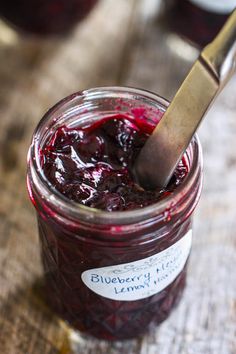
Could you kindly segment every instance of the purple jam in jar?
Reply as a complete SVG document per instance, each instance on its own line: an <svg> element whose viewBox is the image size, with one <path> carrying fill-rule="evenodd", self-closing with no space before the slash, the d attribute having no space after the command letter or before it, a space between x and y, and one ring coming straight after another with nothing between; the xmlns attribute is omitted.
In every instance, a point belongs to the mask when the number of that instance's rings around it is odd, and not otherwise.
<svg viewBox="0 0 236 354"><path fill-rule="evenodd" d="M74 27L78 21L82 20L90 11L98 0L36 0L32 1L26 0L1 0L0 5L0 15L5 19L17 27L27 32L41 35L52 34L60 34L69 32Z"/></svg>
<svg viewBox="0 0 236 354"><path fill-rule="evenodd" d="M230 13L236 5L236 0L233 5L231 0L218 1L212 0L172 0L169 10L169 22L172 29L182 36L200 47L203 47L212 41L226 21Z"/></svg>
<svg viewBox="0 0 236 354"><path fill-rule="evenodd" d="M155 126L154 122L149 122L146 118L144 110L139 110L138 113L134 111L130 114L117 114L94 123L85 127L77 128L69 128L66 126L59 127L52 136L46 143L41 151L42 161L42 166L45 176L52 185L61 193L66 197L78 203L94 208L110 211L119 211L130 210L144 207L155 203L173 191L186 175L188 171L188 167L183 158L180 162L169 185L166 189L151 191L145 190L138 185L135 180L132 173L132 167L135 160L143 145Z"/></svg>
<svg viewBox="0 0 236 354"><path fill-rule="evenodd" d="M146 332L155 324L162 322L169 314L180 298L185 285L187 265L191 244L191 232L192 214L199 199L202 182L202 163L201 150L198 139L195 137L186 151L169 185L165 190L145 191L134 181L132 173L132 164L141 148L168 106L168 102L155 94L137 89L117 87L93 89L72 95L60 102L47 113L36 128L28 157L28 186L30 197L36 209L42 250L42 255L49 300L56 311L76 330L100 338L111 340L133 338Z"/></svg>

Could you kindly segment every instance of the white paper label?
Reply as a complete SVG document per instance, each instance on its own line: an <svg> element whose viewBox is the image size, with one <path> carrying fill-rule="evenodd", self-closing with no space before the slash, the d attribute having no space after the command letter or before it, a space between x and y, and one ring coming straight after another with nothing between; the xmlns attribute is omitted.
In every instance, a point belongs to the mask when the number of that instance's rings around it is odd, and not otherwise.
<svg viewBox="0 0 236 354"><path fill-rule="evenodd" d="M200 7L211 12L213 12L221 14L229 14L236 6L236 0L190 0L191 2Z"/></svg>
<svg viewBox="0 0 236 354"><path fill-rule="evenodd" d="M180 273L184 267L190 252L192 239L192 230L189 230L180 240L168 248L152 256L133 262L100 268L91 269L83 272L81 276L82 280L89 289L102 296L113 300L124 301L132 301L146 298L155 294L161 291L171 284Z"/></svg>

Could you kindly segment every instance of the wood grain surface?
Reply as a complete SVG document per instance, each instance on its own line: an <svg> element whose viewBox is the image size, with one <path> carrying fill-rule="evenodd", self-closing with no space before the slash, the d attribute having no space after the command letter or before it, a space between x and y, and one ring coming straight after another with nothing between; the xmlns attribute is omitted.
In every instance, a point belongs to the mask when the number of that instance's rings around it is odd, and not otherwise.
<svg viewBox="0 0 236 354"><path fill-rule="evenodd" d="M188 284L180 305L164 323L149 335L132 341L110 343L77 336L52 312L43 299L41 286L43 273L40 260L38 239L34 211L28 200L25 181L26 169L26 155L32 133L37 123L45 111L58 100L71 93L86 88L113 84L136 86L152 90L167 98L171 99L197 55L197 51L167 32L158 16L160 0L101 0L92 13L66 38L41 40L17 35L1 23L0 28L0 182L1 193L0 214L0 354L194 354L236 354L236 151L235 147L236 133L236 77L234 77L217 100L201 127L199 133L203 147L205 168L202 198L195 214L193 249L189 266Z"/></svg>

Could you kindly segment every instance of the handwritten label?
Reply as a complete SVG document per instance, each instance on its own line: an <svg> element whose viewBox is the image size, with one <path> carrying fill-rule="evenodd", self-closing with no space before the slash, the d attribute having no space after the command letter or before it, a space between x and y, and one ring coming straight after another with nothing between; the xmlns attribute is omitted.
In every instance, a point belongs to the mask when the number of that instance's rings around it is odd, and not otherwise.
<svg viewBox="0 0 236 354"><path fill-rule="evenodd" d="M132 301L146 298L160 292L173 282L183 269L190 252L192 239L192 230L189 230L180 240L168 248L152 256L136 261L128 263L100 268L91 269L83 272L81 276L82 280L87 287L96 293L102 296L113 300L124 301Z"/></svg>
<svg viewBox="0 0 236 354"><path fill-rule="evenodd" d="M217 13L226 14L230 13L236 6L236 0L189 0L193 3L203 9L208 10L208 11Z"/></svg>

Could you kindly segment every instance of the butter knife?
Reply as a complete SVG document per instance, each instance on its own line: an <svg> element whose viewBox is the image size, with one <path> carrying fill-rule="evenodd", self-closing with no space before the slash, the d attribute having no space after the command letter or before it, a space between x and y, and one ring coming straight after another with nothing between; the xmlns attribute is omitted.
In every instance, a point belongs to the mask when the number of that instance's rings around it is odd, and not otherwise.
<svg viewBox="0 0 236 354"><path fill-rule="evenodd" d="M215 99L232 75L235 70L236 62L236 9L235 9L215 39L207 46L202 51L170 104L156 128L143 147L135 162L134 168L134 172L141 186L150 189L166 187L177 165L203 118Z"/></svg>

